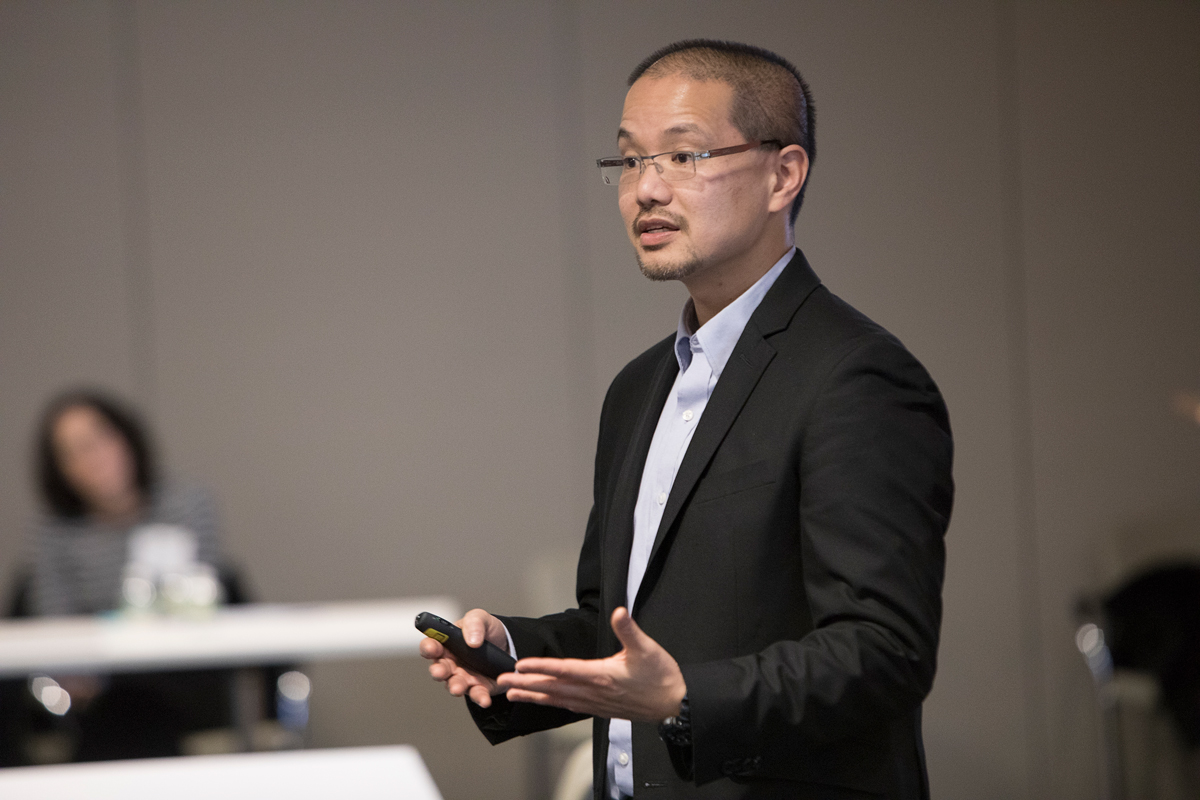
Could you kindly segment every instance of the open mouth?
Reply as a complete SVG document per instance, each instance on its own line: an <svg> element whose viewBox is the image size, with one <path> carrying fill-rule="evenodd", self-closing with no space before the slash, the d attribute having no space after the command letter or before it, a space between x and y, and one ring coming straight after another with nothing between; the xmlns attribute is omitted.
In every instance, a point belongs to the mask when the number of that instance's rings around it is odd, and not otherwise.
<svg viewBox="0 0 1200 800"><path fill-rule="evenodd" d="M679 227L663 219L644 219L637 222L637 230L639 234L650 232L667 231L679 230Z"/></svg>
<svg viewBox="0 0 1200 800"><path fill-rule="evenodd" d="M672 235L680 230L680 226L664 218L658 217L651 217L638 220L635 224L635 229L640 243L644 246L650 246L661 245L670 239Z"/></svg>

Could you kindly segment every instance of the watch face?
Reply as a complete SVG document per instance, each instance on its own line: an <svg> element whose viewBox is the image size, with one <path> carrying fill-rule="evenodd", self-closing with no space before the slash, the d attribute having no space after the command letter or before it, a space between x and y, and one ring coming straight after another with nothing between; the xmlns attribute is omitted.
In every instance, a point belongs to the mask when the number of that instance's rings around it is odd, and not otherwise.
<svg viewBox="0 0 1200 800"><path fill-rule="evenodd" d="M674 716L663 721L659 727L659 734L661 739L669 744L677 746L685 746L690 745L690 726L684 725Z"/></svg>

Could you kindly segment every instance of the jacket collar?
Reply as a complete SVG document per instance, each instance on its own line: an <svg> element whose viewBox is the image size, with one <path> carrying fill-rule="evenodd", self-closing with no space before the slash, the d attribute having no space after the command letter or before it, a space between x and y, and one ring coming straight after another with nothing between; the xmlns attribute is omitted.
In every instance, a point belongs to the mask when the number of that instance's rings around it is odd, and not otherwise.
<svg viewBox="0 0 1200 800"><path fill-rule="evenodd" d="M801 252L797 251L750 318L714 390L678 471L652 548L647 569L631 611L635 615L656 583L665 551L674 535L675 524L682 509L689 500L697 483L777 351L768 342L769 337L787 328L796 313L820 282ZM632 517L637 487L655 425L678 366L669 352L657 373L649 407L643 411L630 456L641 459L641 463L627 464L634 486L632 497L623 497L620 506L615 507L616 519L629 521L629 543L623 543L625 561L617 571L620 584L624 586L632 537Z"/></svg>

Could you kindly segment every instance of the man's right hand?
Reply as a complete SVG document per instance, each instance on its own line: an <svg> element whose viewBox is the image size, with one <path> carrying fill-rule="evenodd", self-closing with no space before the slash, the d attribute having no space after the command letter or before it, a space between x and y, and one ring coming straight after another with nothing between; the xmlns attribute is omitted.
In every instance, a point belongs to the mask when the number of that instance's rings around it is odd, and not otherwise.
<svg viewBox="0 0 1200 800"><path fill-rule="evenodd" d="M420 642L419 649L421 656L431 661L428 671L434 680L445 683L448 691L455 696L467 695L482 708L490 707L493 695L504 694L495 681L462 667L450 652L434 639L426 637ZM473 609L455 623L461 629L468 646L481 647L484 641L488 641L508 653L508 640L506 631L500 620L482 609Z"/></svg>

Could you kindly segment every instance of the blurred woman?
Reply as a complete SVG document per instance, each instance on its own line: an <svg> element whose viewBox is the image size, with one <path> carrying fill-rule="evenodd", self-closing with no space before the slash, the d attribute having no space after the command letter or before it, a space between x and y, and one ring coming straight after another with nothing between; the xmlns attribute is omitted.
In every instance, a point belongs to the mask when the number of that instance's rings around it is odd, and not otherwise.
<svg viewBox="0 0 1200 800"><path fill-rule="evenodd" d="M31 527L27 543L27 581L17 599L14 614L33 616L100 614L132 605L148 608L154 598L143 593L130 604L130 566L146 568L146 561L159 561L157 568L204 569L215 577L219 559L215 505L204 490L160 477L146 431L133 413L116 401L95 391L76 391L58 397L47 406L36 437L36 472L45 512ZM46 710L59 716L58 729L70 733L72 759L79 761L178 755L182 738L191 731L228 725L229 673L214 670L113 675L57 675L50 679L67 692L67 703L56 709L47 704ZM6 763L19 763L21 755L6 757Z"/></svg>
<svg viewBox="0 0 1200 800"><path fill-rule="evenodd" d="M193 538L193 560L216 567L219 557L215 506L207 493L199 488L159 479L148 435L132 413L113 400L93 391L79 391L60 396L47 407L39 429L37 451L39 485L47 513L31 529L29 559L32 566L30 609L35 615L91 614L122 607L122 579L136 530L152 523L175 525Z"/></svg>

